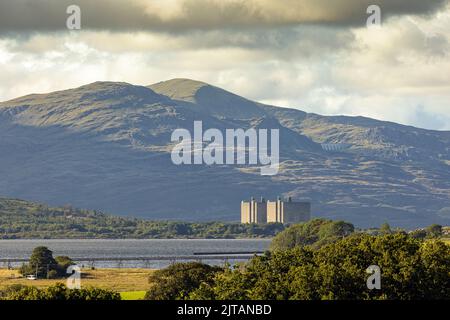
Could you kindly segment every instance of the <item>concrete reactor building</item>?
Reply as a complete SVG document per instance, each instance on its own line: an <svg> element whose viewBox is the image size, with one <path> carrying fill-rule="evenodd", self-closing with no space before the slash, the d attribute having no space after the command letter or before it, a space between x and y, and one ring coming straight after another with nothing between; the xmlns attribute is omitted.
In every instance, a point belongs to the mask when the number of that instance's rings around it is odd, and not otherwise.
<svg viewBox="0 0 450 320"><path fill-rule="evenodd" d="M241 223L267 223L267 208L266 201L262 197L260 203L253 198L249 202L241 201Z"/></svg>
<svg viewBox="0 0 450 320"><path fill-rule="evenodd" d="M279 198L275 201L266 201L263 197L259 202L252 198L249 202L243 201L241 203L241 223L254 223L258 224L263 223L296 223L310 220L311 214L311 204L308 202L295 202L290 198L286 201L284 201Z"/></svg>

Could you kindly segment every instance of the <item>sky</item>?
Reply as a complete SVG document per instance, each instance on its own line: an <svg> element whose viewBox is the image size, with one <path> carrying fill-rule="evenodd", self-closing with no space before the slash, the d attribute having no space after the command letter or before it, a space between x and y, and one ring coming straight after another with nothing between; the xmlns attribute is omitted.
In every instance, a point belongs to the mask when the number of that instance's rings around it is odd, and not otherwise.
<svg viewBox="0 0 450 320"><path fill-rule="evenodd" d="M327 115L359 115L437 130L450 130L450 3L446 0L129 0L0 0L0 102L31 93L43 93L75 87L96 81L120 81L144 85L174 78L187 78L204 81L256 101ZM67 7L74 4L81 8L81 30L70 30L66 27ZM378 5L381 10L381 26L367 27L369 5Z"/></svg>

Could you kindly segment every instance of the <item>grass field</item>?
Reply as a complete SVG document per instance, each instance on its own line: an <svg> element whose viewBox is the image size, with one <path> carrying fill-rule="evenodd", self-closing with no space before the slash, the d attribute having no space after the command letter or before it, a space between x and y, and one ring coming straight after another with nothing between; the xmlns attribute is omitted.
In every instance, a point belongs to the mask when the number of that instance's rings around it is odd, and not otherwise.
<svg viewBox="0 0 450 320"><path fill-rule="evenodd" d="M97 287L105 289L108 289L124 293L126 297L141 297L144 295L141 293L148 289L148 277L153 271L149 269L99 269L93 270L83 269L82 272L81 287ZM20 276L17 270L0 269L0 290L10 285L17 284L35 286L41 288L47 287L58 283L65 283L65 279L55 280L49 280L45 279L39 280L28 280Z"/></svg>
<svg viewBox="0 0 450 320"><path fill-rule="evenodd" d="M146 291L132 291L128 292L120 292L121 298L123 300L142 300L144 297L146 293Z"/></svg>

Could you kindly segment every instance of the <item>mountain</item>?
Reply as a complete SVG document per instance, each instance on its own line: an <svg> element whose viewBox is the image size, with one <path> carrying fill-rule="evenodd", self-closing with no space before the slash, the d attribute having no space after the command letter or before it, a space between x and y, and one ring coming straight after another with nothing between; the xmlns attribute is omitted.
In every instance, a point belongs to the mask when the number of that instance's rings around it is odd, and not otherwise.
<svg viewBox="0 0 450 320"><path fill-rule="evenodd" d="M116 214L156 219L208 220L239 220L240 201L255 195L273 199L280 195L312 201L313 215L350 221L361 227L377 226L386 221L395 226L414 227L435 223L448 224L450 217L450 132L428 130L360 117L329 117L254 102L206 83L185 79L175 79L144 87L124 83L98 82L73 89L45 94L35 94L0 103L0 194L58 205L70 204L74 206L106 211ZM274 176L261 176L257 167L221 165L173 165L170 154L172 149L171 134L177 127L193 131L193 124L197 119L203 121L203 129L263 128L280 130L280 172Z"/></svg>
<svg viewBox="0 0 450 320"><path fill-rule="evenodd" d="M149 88L162 95L169 97L178 104L186 107L193 111L201 113L205 115L212 116L222 119L251 119L266 116L266 112L260 108L259 104L214 86L209 85L205 83L188 79L175 79L162 82L149 86Z"/></svg>

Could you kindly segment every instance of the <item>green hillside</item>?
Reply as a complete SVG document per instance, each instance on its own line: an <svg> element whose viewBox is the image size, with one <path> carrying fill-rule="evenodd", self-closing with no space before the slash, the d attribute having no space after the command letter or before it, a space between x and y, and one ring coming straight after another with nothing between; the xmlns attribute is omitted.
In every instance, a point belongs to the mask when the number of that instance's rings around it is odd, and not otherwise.
<svg viewBox="0 0 450 320"><path fill-rule="evenodd" d="M243 225L235 223L208 222L204 223L191 223L168 221L152 221L114 216L91 210L76 209L71 207L50 207L42 204L15 199L0 198L0 239L35 238L43 239L72 238L135 238L139 239L162 238L244 238L271 237L285 228L279 224L259 225Z"/></svg>

